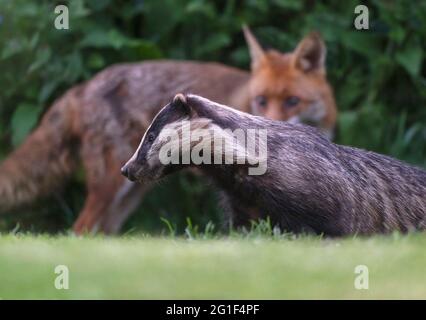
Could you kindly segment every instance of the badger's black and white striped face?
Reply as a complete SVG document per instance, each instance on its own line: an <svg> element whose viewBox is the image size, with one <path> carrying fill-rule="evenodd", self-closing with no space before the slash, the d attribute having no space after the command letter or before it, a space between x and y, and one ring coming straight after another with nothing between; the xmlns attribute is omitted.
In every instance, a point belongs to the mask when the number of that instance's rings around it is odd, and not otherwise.
<svg viewBox="0 0 426 320"><path fill-rule="evenodd" d="M248 174L258 175L264 173L266 169L266 141L267 137L266 129L253 129L249 127L259 125L257 118L211 101L198 96L178 94L171 103L166 106L159 112L146 132L136 152L122 169L122 174L134 181L157 180L170 173L191 165L205 165L209 164L222 165L242 165L248 167Z"/></svg>
<svg viewBox="0 0 426 320"><path fill-rule="evenodd" d="M122 174L132 181L147 179L155 180L162 177L167 169L160 161L158 155L158 151L164 141L161 141L160 136L163 129L168 125L189 118L190 114L190 110L186 104L185 97L182 95L177 95L172 102L163 107L153 120L150 126L146 131L140 143L138 148L132 157L121 169Z"/></svg>

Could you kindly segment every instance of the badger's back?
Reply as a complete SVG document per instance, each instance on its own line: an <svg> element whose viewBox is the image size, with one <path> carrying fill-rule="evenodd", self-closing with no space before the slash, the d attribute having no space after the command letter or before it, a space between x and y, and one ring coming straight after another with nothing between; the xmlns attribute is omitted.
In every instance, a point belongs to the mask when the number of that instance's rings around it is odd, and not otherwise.
<svg viewBox="0 0 426 320"><path fill-rule="evenodd" d="M268 173L258 180L264 191L265 208L272 208L273 214L277 217L281 216L284 223L290 219L320 232L337 235L359 233L367 234L377 232L386 232L397 230L404 232L416 229L424 229L426 225L426 171L386 156L363 150L334 144L326 140L313 129L300 125L269 123L268 148Z"/></svg>

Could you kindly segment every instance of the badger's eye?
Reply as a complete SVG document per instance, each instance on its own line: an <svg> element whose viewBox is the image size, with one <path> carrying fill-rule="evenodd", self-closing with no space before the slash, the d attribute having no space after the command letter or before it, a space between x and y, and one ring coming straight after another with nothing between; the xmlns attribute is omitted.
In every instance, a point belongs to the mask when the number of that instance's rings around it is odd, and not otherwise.
<svg viewBox="0 0 426 320"><path fill-rule="evenodd" d="M148 134L147 140L148 142L152 142L156 139L155 138L154 132L153 134L152 132Z"/></svg>
<svg viewBox="0 0 426 320"><path fill-rule="evenodd" d="M284 107L289 108L294 107L298 105L300 101L300 98L296 96L291 96L287 98L286 98L284 102Z"/></svg>
<svg viewBox="0 0 426 320"><path fill-rule="evenodd" d="M267 98L265 96L261 95L260 95L255 98L255 100L256 104L261 107L264 108L266 108L267 104Z"/></svg>

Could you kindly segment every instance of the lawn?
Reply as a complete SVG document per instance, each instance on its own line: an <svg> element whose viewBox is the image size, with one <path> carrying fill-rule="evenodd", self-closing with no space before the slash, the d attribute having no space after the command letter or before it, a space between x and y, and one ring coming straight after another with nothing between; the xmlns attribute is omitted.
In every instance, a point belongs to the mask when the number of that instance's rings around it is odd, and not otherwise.
<svg viewBox="0 0 426 320"><path fill-rule="evenodd" d="M184 238L135 236L111 237L40 236L0 234L0 299L22 298L27 299L148 299L178 298L201 299L208 298L229 299L233 298L264 299L332 298L336 299L357 298L367 299L378 298L426 298L426 234L419 233L403 236L398 234L362 239L341 239L333 240L314 237L288 238L255 236L251 237L236 236L189 240ZM55 276L54 270L57 265L66 265L69 270L69 290L59 290L54 287ZM355 270L356 265L367 265L369 272L369 290L354 289Z"/></svg>

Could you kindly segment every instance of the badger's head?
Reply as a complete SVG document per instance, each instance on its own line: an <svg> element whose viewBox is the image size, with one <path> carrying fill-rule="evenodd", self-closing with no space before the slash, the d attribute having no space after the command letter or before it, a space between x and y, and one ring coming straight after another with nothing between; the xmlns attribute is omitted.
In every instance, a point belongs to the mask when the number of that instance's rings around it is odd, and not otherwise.
<svg viewBox="0 0 426 320"><path fill-rule="evenodd" d="M172 101L160 110L145 133L135 153L121 169L122 174L132 181L151 180L156 180L179 167L163 164L161 161L159 153L162 147L167 141L163 137L164 131L174 124L189 118L191 111L186 102L186 97L178 93Z"/></svg>
<svg viewBox="0 0 426 320"><path fill-rule="evenodd" d="M211 164L226 164L243 166L248 164L252 167L260 163L249 147L249 141L253 142L253 138L237 137L233 134L246 126L249 127L257 124L258 118L213 102L200 96L177 94L172 101L168 104L158 113L145 133L138 148L133 156L121 169L122 174L132 181L148 182L157 180L171 173L188 166ZM258 151L266 155L264 144L258 144Z"/></svg>

